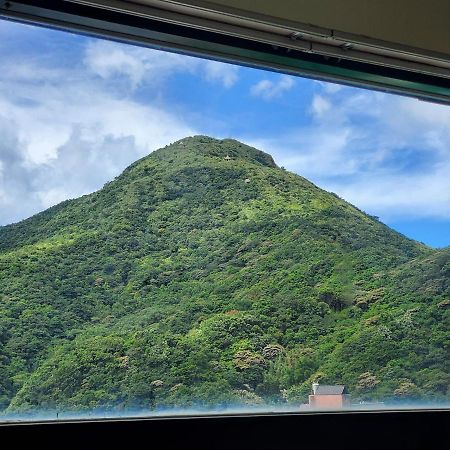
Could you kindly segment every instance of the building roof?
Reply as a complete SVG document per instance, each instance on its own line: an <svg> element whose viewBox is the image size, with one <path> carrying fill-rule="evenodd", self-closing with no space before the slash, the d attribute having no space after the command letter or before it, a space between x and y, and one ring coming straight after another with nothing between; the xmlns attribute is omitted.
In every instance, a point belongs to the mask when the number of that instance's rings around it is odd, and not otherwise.
<svg viewBox="0 0 450 450"><path fill-rule="evenodd" d="M345 394L347 393L346 389L344 385L318 385L316 389L315 395L340 395Z"/></svg>

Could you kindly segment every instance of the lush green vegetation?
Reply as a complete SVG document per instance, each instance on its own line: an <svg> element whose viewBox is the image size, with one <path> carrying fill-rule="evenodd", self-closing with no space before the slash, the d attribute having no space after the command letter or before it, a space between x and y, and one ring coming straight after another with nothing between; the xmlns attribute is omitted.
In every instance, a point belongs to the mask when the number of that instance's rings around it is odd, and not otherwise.
<svg viewBox="0 0 450 450"><path fill-rule="evenodd" d="M301 177L277 167L270 156L238 142L199 136L178 141L138 161L98 192L60 204L23 222L0 228L0 408L9 411L49 408L84 409L206 404L289 402L305 402L312 381L346 384L354 399L449 399L450 393L448 342L450 294L450 249L437 251L405 238L335 195L322 190Z"/></svg>

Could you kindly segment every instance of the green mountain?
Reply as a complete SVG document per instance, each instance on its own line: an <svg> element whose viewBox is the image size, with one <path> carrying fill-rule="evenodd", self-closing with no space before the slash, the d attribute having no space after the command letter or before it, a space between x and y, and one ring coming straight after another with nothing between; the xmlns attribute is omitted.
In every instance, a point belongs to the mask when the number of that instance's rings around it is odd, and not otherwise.
<svg viewBox="0 0 450 450"><path fill-rule="evenodd" d="M450 293L450 249L436 251L403 236L336 196L277 166L269 155L236 141L195 136L171 144L138 161L98 192L65 202L21 222L0 228L0 406L7 411L53 408L78 409L210 405L234 403L305 402L312 381L346 384L354 399L450 399L448 343Z"/></svg>

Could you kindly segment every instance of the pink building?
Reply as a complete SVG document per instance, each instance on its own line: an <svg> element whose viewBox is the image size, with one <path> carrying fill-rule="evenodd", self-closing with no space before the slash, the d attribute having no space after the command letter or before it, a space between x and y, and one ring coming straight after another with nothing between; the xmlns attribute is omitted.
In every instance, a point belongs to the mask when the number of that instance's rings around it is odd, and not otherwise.
<svg viewBox="0 0 450 450"><path fill-rule="evenodd" d="M322 409L339 409L344 408L350 405L350 397L344 385L321 385L318 383L313 383L312 388L312 393L309 397L309 405L311 408Z"/></svg>

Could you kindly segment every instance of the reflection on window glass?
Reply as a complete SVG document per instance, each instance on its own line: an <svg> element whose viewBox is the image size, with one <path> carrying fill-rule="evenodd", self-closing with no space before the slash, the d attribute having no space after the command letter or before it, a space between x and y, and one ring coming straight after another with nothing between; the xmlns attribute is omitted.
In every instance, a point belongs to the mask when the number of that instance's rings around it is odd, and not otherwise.
<svg viewBox="0 0 450 450"><path fill-rule="evenodd" d="M196 411L302 411L349 408L449 407L448 344L450 285L450 108L412 99L242 67L3 21L0 29L0 419L98 415L175 414Z"/></svg>

